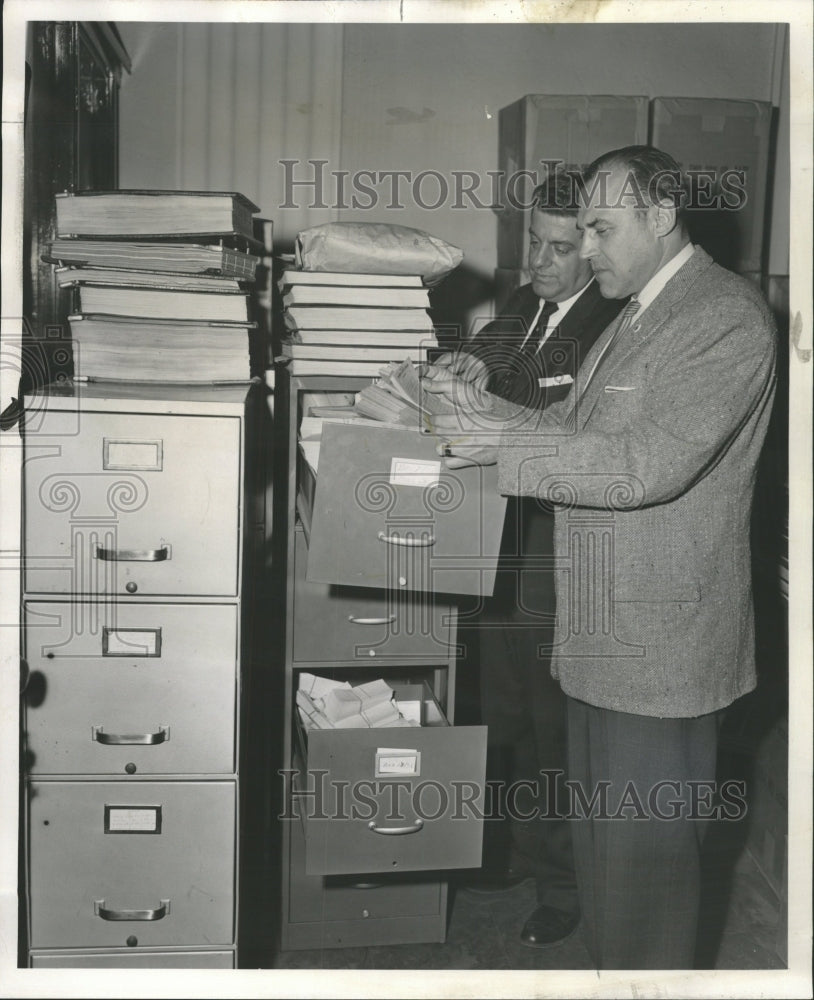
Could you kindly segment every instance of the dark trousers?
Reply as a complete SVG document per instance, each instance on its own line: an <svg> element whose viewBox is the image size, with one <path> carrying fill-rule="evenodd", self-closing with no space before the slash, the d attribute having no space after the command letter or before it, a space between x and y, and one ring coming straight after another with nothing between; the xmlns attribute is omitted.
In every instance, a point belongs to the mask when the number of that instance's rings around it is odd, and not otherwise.
<svg viewBox="0 0 814 1000"><path fill-rule="evenodd" d="M502 554L517 564L512 568L499 569L494 596L487 603L478 630L480 673L481 719L488 727L487 779L507 791L515 784L512 794L496 796L495 808L501 819L486 822L485 866L498 869L510 868L535 876L538 902L576 913L578 906L569 821L555 815L555 788L563 779L540 774L541 769L564 773L567 766L565 695L550 673L550 647L552 642L555 605L553 572L532 558L514 558L517 553L551 552L552 519L530 503L509 500Z"/></svg>
<svg viewBox="0 0 814 1000"><path fill-rule="evenodd" d="M693 967L700 895L700 849L711 811L709 785L715 778L718 713L692 718L655 718L604 710L567 697L569 781L578 783L588 804L595 791L607 782L607 804L600 816L601 798L593 817L572 798L578 816L571 825L585 941L598 969L685 969Z"/></svg>

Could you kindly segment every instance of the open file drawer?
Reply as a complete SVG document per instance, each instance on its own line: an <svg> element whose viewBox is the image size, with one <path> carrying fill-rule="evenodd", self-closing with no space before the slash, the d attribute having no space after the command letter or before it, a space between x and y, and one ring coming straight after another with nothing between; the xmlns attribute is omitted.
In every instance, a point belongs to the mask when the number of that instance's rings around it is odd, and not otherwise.
<svg viewBox="0 0 814 1000"><path fill-rule="evenodd" d="M448 470L436 452L438 438L408 429L379 428L326 422L323 428L310 529L307 577L308 581L373 588L476 595L493 593L506 501L498 492L496 466Z"/></svg>
<svg viewBox="0 0 814 1000"><path fill-rule="evenodd" d="M306 773L295 774L292 793L298 801L306 838L306 874L315 875L417 871L477 867L481 866L487 729L482 726L451 727L427 685L393 684L397 700L421 700L423 721L421 727L327 730L304 730L297 713L295 723Z"/></svg>

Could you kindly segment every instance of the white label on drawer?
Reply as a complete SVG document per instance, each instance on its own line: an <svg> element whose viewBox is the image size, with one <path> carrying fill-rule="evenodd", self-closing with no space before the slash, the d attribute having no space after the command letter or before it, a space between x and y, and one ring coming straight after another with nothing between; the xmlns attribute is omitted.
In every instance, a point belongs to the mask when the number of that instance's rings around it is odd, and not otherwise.
<svg viewBox="0 0 814 1000"><path fill-rule="evenodd" d="M105 806L105 833L160 833L161 811L161 806Z"/></svg>
<svg viewBox="0 0 814 1000"><path fill-rule="evenodd" d="M153 440L149 441L125 439L113 439L105 438L103 442L103 469L108 470L138 470L161 471L163 463L163 440Z"/></svg>
<svg viewBox="0 0 814 1000"><path fill-rule="evenodd" d="M422 459L392 457L391 461L390 480L390 485L411 486L423 488L439 484L441 470L441 461L421 460Z"/></svg>
<svg viewBox="0 0 814 1000"><path fill-rule="evenodd" d="M132 629L126 630L103 627L103 656L160 657L161 643L161 629Z"/></svg>
<svg viewBox="0 0 814 1000"><path fill-rule="evenodd" d="M420 751L412 749L377 748L375 759L375 777L390 776L403 776L420 775Z"/></svg>

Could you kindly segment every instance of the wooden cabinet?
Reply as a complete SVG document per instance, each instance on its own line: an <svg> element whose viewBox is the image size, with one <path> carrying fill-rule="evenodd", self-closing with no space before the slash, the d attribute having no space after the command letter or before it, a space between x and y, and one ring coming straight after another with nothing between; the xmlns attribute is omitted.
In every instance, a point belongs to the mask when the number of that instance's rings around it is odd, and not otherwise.
<svg viewBox="0 0 814 1000"><path fill-rule="evenodd" d="M341 425L324 425L316 485L308 474L298 475L298 429L303 410L325 393L353 390L368 382L329 376L291 377L284 373L278 381L277 405L286 422L288 499L279 526L287 549L278 566L278 589L287 610L280 756L282 761L281 949L444 941L446 932L447 870L481 866L486 744L485 726L455 727L456 605L449 593L437 591L421 569L406 587L388 573L389 549L376 536L383 526L376 521L371 545L366 549L361 538L366 526L352 520L354 491L367 474L379 471L368 447L354 448ZM305 731L294 704L299 680L304 671L357 683L382 678L423 717L421 727ZM461 496L448 495L468 536L476 536L481 509L474 488L463 505ZM381 445L380 459L400 433L369 428L368 440ZM489 575L481 553L470 553L462 561L476 563L469 573Z"/></svg>
<svg viewBox="0 0 814 1000"><path fill-rule="evenodd" d="M260 771L266 745L249 726L250 710L262 701L253 667L262 551L264 501L257 467L265 440L265 392L260 386L209 387L99 383L50 387L28 398L24 431L24 653L29 670L24 707L26 790L24 855L29 963L34 966L220 966L237 964L241 878L254 891L263 867L253 855L266 787Z"/></svg>
<svg viewBox="0 0 814 1000"><path fill-rule="evenodd" d="M106 190L118 188L118 93L122 73L130 71L130 60L114 26L108 22L56 22L34 21L28 24L25 132L24 249L24 312L32 339L26 359L31 384L40 386L72 371L69 333L66 320L70 310L69 291L58 289L52 266L41 259L47 244L55 237L55 193L68 190Z"/></svg>

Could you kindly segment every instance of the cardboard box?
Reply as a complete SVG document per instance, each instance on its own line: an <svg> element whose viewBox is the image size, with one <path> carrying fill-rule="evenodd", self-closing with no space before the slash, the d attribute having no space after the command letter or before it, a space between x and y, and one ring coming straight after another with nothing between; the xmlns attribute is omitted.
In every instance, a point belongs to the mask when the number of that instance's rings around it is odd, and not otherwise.
<svg viewBox="0 0 814 1000"><path fill-rule="evenodd" d="M764 238L772 113L772 106L768 102L696 98L655 98L651 110L651 143L674 157L685 172L690 170L697 206L688 213L691 235L722 265L738 272L762 271L764 263Z"/></svg>
<svg viewBox="0 0 814 1000"><path fill-rule="evenodd" d="M503 171L498 230L498 267L513 269L526 267L528 257L528 212L511 204L528 204L534 186L547 178L549 168L543 161L559 160L568 168L582 169L600 154L612 149L647 142L648 100L645 96L527 95L499 112L499 169ZM519 171L529 171L531 176L520 175Z"/></svg>

